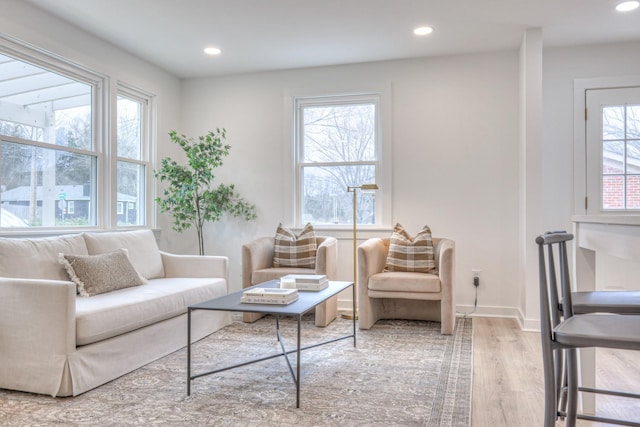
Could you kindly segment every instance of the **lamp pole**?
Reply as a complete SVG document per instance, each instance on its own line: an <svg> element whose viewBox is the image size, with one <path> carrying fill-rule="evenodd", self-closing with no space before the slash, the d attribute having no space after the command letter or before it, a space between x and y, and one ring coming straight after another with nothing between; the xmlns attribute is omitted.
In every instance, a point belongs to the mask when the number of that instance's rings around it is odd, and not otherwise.
<svg viewBox="0 0 640 427"><path fill-rule="evenodd" d="M342 318L349 319L358 318L357 307L357 256L357 197L356 193L358 189L363 190L377 190L378 186L375 184L364 184L359 186L347 186L347 192L353 192L353 277L354 299L353 304L354 308L353 313L346 313L342 314Z"/></svg>

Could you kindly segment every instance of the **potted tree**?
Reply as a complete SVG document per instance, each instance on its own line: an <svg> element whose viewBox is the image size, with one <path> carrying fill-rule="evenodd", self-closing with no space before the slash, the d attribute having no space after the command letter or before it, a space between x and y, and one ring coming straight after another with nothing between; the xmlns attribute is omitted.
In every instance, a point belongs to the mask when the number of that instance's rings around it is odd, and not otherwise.
<svg viewBox="0 0 640 427"><path fill-rule="evenodd" d="M230 145L225 144L227 130L216 128L215 132L211 131L195 139L179 134L174 130L169 132L170 140L181 147L186 154L187 164L180 164L168 157L162 159L160 170L154 170L154 176L162 182L167 182L168 186L163 191L163 196L155 199L159 203L161 212L168 212L174 217L173 229L180 232L192 227L196 228L200 255L204 255L204 243L203 228L205 223L219 221L225 213L248 220L256 219L255 207L237 194L233 185L218 184L214 188L215 170L223 164L223 157L229 156Z"/></svg>

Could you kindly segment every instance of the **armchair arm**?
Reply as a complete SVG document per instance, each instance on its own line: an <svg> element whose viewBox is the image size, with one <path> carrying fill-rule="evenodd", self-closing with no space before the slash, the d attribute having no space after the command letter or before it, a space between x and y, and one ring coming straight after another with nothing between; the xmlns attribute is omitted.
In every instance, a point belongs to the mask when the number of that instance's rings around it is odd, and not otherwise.
<svg viewBox="0 0 640 427"><path fill-rule="evenodd" d="M161 256L166 277L182 277L186 278L193 277L206 277L223 278L228 281L229 274L228 257L222 256L176 255L161 251Z"/></svg>
<svg viewBox="0 0 640 427"><path fill-rule="evenodd" d="M69 281L8 278L0 278L0 299L3 303L3 307L0 311L0 388L16 389L52 395L56 395L60 387L63 373L68 355L74 352L76 347L75 307L76 285Z"/></svg>
<svg viewBox="0 0 640 427"><path fill-rule="evenodd" d="M443 333L453 333L455 326L455 293L454 289L455 283L455 244L453 240L447 239L440 239L435 241L434 254L437 266L441 284L441 304L443 308L443 312L441 320Z"/></svg>
<svg viewBox="0 0 640 427"><path fill-rule="evenodd" d="M325 237L321 244L318 245L316 259L316 266L315 270L316 274L325 274L329 280L337 280L337 268L338 260L337 249L338 243L336 238L332 237Z"/></svg>
<svg viewBox="0 0 640 427"><path fill-rule="evenodd" d="M274 237L260 237L253 241L242 246L242 287L245 288L251 286L251 278L253 271L259 270L271 267L273 263L275 241Z"/></svg>
<svg viewBox="0 0 640 427"><path fill-rule="evenodd" d="M444 286L445 283L450 285L449 288L452 288L454 273L454 264L455 256L454 258L455 245L454 241L449 239L438 239L434 248L434 256L441 282Z"/></svg>
<svg viewBox="0 0 640 427"><path fill-rule="evenodd" d="M358 298L361 300L367 296L369 276L382 272L386 264L388 249L384 242L381 238L372 238L367 240L357 248L358 264L357 288L358 294Z"/></svg>

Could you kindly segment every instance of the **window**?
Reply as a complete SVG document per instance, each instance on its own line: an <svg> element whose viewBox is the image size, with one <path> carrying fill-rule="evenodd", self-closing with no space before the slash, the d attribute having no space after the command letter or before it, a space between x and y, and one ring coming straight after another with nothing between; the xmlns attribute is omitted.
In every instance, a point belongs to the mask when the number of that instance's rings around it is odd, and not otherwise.
<svg viewBox="0 0 640 427"><path fill-rule="evenodd" d="M600 214L640 211L640 88L626 87L625 88L591 89L586 91L587 119L586 133L587 179L587 194L588 198L587 213Z"/></svg>
<svg viewBox="0 0 640 427"><path fill-rule="evenodd" d="M295 151L297 204L296 208L296 223L300 225L310 222L316 225L348 225L353 223L353 194L347 192L347 188L367 184L380 183L380 106L379 94L304 98L295 98ZM379 192L357 192L357 221L359 225L379 225L381 221Z"/></svg>
<svg viewBox="0 0 640 427"><path fill-rule="evenodd" d="M32 50L8 40L0 39L0 200L3 214L0 218L0 229L11 227L81 227L85 228L146 225L150 196L146 190L150 165L150 95L122 85L116 85L116 93L110 93L105 77L36 50ZM111 148L107 136L112 128L117 129ZM130 209L121 208L119 202L125 202ZM109 100L113 100L110 108L113 114L105 114L109 109ZM109 116L113 118L114 127L107 121Z"/></svg>
<svg viewBox="0 0 640 427"><path fill-rule="evenodd" d="M119 226L128 225L145 225L145 203L146 195L145 186L147 173L150 169L148 158L147 142L148 134L145 124L149 122L148 113L149 97L132 89L121 87L117 99L117 175L118 201L126 203L126 211L119 208L117 221Z"/></svg>
<svg viewBox="0 0 640 427"><path fill-rule="evenodd" d="M96 142L94 117L98 116L100 80L84 73L72 76L58 69L49 69L0 53L0 196L3 209L20 218L27 227L96 226L97 197L94 189L97 181L97 167L100 157ZM72 214L67 211L68 199L77 203ZM12 226L0 223L0 227Z"/></svg>
<svg viewBox="0 0 640 427"><path fill-rule="evenodd" d="M617 209L640 209L640 105L615 105L602 107L602 161L602 210Z"/></svg>

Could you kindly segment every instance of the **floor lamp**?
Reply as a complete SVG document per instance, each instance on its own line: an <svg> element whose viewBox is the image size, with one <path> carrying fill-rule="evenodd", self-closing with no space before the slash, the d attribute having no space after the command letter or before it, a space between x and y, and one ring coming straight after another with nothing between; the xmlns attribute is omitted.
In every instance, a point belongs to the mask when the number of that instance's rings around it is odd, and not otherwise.
<svg viewBox="0 0 640 427"><path fill-rule="evenodd" d="M357 202L356 193L359 188L361 191L370 190L377 190L378 186L375 184L364 184L359 186L347 186L347 192L353 192L353 271L354 305L356 312L347 312L341 315L344 318L349 319L358 318L357 311L357 261L357 242L356 238L357 228L357 209L356 211Z"/></svg>

